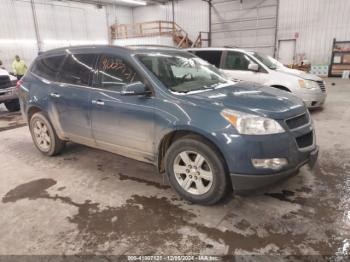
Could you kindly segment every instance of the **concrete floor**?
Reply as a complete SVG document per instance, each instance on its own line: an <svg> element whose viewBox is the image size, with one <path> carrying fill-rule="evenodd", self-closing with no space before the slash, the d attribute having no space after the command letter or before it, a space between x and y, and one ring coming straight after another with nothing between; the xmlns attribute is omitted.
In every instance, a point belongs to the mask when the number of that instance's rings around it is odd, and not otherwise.
<svg viewBox="0 0 350 262"><path fill-rule="evenodd" d="M350 82L338 79L328 79L329 95L324 110L311 112L316 126L318 142L321 150L318 164L313 172L305 168L295 177L259 195L229 197L221 204L211 207L191 205L181 200L163 181L152 166L101 151L70 143L61 157L49 158L43 156L34 148L27 126L0 132L0 160L1 166L0 201L0 254L108 254L206 254L215 255L232 254L339 255L350 254ZM330 82L337 82L331 87Z"/></svg>

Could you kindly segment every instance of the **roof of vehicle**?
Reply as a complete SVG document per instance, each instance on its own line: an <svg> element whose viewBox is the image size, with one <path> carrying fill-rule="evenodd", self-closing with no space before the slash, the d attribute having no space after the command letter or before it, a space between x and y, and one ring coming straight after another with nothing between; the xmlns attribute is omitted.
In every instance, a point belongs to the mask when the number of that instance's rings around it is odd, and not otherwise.
<svg viewBox="0 0 350 262"><path fill-rule="evenodd" d="M120 51L119 52L132 54L130 53L138 53L142 52L143 53L159 51L174 52L186 52L182 49L176 48L175 47L155 45L141 45L127 46L105 45L83 45L79 46L70 46L62 47L46 51L40 54L39 56L45 56L49 55L62 54L62 52L85 52L90 53L96 52L97 49L99 53L106 49L108 50L113 49Z"/></svg>

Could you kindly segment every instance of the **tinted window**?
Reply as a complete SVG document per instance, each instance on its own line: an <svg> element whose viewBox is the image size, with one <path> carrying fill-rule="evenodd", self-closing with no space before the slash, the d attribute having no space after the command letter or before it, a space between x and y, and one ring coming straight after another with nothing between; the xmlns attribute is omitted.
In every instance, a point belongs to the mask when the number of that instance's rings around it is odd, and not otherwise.
<svg viewBox="0 0 350 262"><path fill-rule="evenodd" d="M66 59L59 74L59 81L70 84L81 85L89 85L89 82L92 77L93 69L96 59L96 55L92 54L70 54Z"/></svg>
<svg viewBox="0 0 350 262"><path fill-rule="evenodd" d="M99 88L117 90L121 91L123 86L134 82L141 81L134 69L128 65L125 61L116 56L110 55L102 55L99 61L98 70L98 82Z"/></svg>
<svg viewBox="0 0 350 262"><path fill-rule="evenodd" d="M205 60L211 64L214 65L219 68L220 67L220 63L222 54L222 51L196 51L196 55Z"/></svg>
<svg viewBox="0 0 350 262"><path fill-rule="evenodd" d="M224 69L233 70L248 70L248 67L251 62L252 62L250 58L246 55L242 53L236 52L228 52L226 59L225 66L224 64Z"/></svg>
<svg viewBox="0 0 350 262"><path fill-rule="evenodd" d="M32 69L32 72L37 75L48 80L54 81L58 72L59 69L65 57L65 56L61 55L63 56L57 56L45 57L38 60L37 61L34 65Z"/></svg>

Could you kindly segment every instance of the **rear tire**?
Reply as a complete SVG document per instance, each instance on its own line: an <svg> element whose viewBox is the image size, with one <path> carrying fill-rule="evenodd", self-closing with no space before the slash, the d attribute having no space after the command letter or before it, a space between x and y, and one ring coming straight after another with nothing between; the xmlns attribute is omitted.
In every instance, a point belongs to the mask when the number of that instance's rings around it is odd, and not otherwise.
<svg viewBox="0 0 350 262"><path fill-rule="evenodd" d="M5 104L5 106L9 112L15 112L20 110L20 107L19 100L17 99L13 100L12 100L8 102L3 103Z"/></svg>
<svg viewBox="0 0 350 262"><path fill-rule="evenodd" d="M173 143L168 150L165 157L166 170L170 183L176 192L182 197L190 202L198 204L211 205L216 203L222 199L227 192L228 186L228 178L224 162L219 152L207 142L199 137L190 136L178 140Z"/></svg>
<svg viewBox="0 0 350 262"><path fill-rule="evenodd" d="M54 156L60 153L63 149L65 145L65 141L59 139L53 127L47 117L41 112L37 112L30 118L29 125L33 141L38 150L42 153L47 156Z"/></svg>

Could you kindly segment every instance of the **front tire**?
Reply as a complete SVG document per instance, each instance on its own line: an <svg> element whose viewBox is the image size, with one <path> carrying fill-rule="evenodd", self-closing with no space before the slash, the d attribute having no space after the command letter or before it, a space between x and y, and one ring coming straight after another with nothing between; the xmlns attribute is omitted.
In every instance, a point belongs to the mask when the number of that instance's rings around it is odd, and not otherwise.
<svg viewBox="0 0 350 262"><path fill-rule="evenodd" d="M47 118L42 112L38 112L31 117L29 125L33 141L38 150L45 155L49 156L53 156L59 154L63 149L66 143L60 139L59 139L55 131L50 122Z"/></svg>
<svg viewBox="0 0 350 262"><path fill-rule="evenodd" d="M211 205L216 203L222 199L227 192L228 186L228 181L227 174L224 162L221 156L217 150L203 139L195 137L186 137L174 142L167 151L165 159L166 167L166 171L169 177L170 184L180 196L189 201L198 204Z"/></svg>
<svg viewBox="0 0 350 262"><path fill-rule="evenodd" d="M20 100L16 99L8 102L3 103L5 104L5 106L9 112L15 112L20 110L20 106L19 101Z"/></svg>

